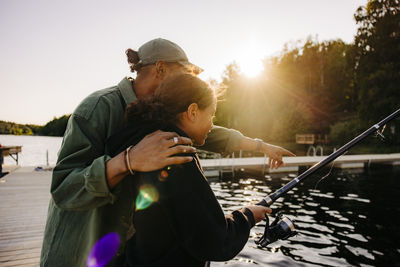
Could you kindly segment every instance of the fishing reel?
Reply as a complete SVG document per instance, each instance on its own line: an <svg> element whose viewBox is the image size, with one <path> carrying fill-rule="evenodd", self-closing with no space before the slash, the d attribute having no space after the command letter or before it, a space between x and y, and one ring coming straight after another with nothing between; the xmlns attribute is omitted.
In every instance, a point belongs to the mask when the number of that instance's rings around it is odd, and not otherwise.
<svg viewBox="0 0 400 267"><path fill-rule="evenodd" d="M278 240L285 240L297 234L297 231L295 230L295 226L294 222L287 217L282 214L283 213L278 213L274 221L269 226L269 219L266 215L266 223L265 230L263 236L258 240L254 242L261 247L266 247L270 244Z"/></svg>

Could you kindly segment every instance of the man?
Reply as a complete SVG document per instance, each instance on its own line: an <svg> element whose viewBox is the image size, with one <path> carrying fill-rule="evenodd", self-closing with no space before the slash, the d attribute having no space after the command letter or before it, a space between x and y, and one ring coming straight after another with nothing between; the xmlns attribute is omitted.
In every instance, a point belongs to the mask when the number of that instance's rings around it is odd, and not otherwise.
<svg viewBox="0 0 400 267"><path fill-rule="evenodd" d="M187 162L193 158L183 156L171 157L171 155L182 153L191 153L195 151L190 140L172 133L158 131L147 136L135 146L111 158L106 154L105 145L106 139L123 127L125 107L134 100L151 95L165 77L173 73L193 71L198 72L199 68L189 62L183 50L176 44L164 39L156 39L143 44L137 52L130 49L127 50L128 60L132 70L137 72L136 80L125 78L116 86L95 92L86 98L76 109L69 120L52 178L50 203L41 256L41 266L86 266L86 259L95 242L104 235L111 232L117 232L121 240L117 256L123 253L125 243L134 233L132 218L134 200L131 190L135 177L127 174L137 171L148 171L157 170L169 165ZM294 155L287 150L245 137L237 131L215 126L206 141L205 148L217 152L230 152L236 150L255 150L266 153L270 159L271 167L279 167L282 163L282 155ZM265 213L265 207L255 206L250 210L256 215ZM117 266L116 258L108 266Z"/></svg>

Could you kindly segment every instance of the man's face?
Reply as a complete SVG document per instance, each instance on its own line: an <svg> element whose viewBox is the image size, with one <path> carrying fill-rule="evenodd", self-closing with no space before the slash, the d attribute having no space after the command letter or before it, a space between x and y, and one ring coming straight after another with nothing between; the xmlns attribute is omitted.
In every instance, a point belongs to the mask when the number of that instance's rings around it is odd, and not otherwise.
<svg viewBox="0 0 400 267"><path fill-rule="evenodd" d="M155 70L155 66L153 65L149 65L141 68L137 71L137 74L134 85L134 88L137 98L140 98L145 97L151 94L157 88L159 84L155 78L156 76Z"/></svg>
<svg viewBox="0 0 400 267"><path fill-rule="evenodd" d="M180 64L176 63L165 63L163 62L161 66L156 64L148 65L143 67L137 72L137 76L135 80L135 92L137 97L140 98L148 96L153 94L154 92L165 78L172 74L176 74L191 73L190 69Z"/></svg>

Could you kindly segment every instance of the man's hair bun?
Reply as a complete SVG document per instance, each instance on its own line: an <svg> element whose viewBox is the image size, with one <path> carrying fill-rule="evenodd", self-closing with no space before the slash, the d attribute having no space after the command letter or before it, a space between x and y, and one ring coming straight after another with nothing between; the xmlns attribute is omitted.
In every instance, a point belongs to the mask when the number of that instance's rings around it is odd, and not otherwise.
<svg viewBox="0 0 400 267"><path fill-rule="evenodd" d="M125 52L127 56L127 60L130 66L131 72L134 72L137 68L137 66L140 60L139 57L138 52L130 48L128 48Z"/></svg>

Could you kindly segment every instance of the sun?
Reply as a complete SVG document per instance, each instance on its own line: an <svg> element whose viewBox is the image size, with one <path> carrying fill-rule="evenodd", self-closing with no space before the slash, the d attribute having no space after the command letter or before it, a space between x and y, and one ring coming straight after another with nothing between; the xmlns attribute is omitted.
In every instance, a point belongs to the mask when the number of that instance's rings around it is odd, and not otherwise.
<svg viewBox="0 0 400 267"><path fill-rule="evenodd" d="M263 68L263 60L265 57L265 48L260 41L254 40L248 40L248 41L237 46L234 52L235 54L235 60L240 68L241 72L247 77L252 78L258 76L262 72Z"/></svg>
<svg viewBox="0 0 400 267"><path fill-rule="evenodd" d="M237 62L239 66L242 73L246 76L250 78L253 78L259 75L263 69L263 66L262 61L259 57L255 56L253 57L249 56L249 57L242 58L237 60Z"/></svg>
<svg viewBox="0 0 400 267"><path fill-rule="evenodd" d="M226 52L227 56L229 53L232 62L234 62L239 68L242 75L252 79L258 76L261 76L261 73L264 72L264 61L267 57L267 53L269 49L261 39L257 38L257 34L252 34L255 36L249 36L248 38L244 38L240 41L235 43L231 46L229 46Z"/></svg>

